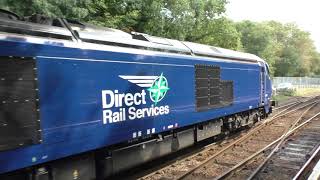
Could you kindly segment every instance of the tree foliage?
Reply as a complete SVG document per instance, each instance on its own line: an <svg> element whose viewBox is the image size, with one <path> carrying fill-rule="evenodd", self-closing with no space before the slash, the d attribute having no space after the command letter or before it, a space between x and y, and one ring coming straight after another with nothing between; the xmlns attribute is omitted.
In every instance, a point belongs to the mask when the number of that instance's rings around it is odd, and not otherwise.
<svg viewBox="0 0 320 180"><path fill-rule="evenodd" d="M256 22L244 21L236 24L238 31L242 34L241 40L244 51L255 54L267 60L271 68L272 73L276 76L304 76L316 74L318 73L318 68L312 66L316 65L319 66L319 55L316 50L313 42L310 37L309 33L301 30L294 24L282 24L278 22L272 21L258 23Z"/></svg>
<svg viewBox="0 0 320 180"><path fill-rule="evenodd" d="M232 49L238 49L240 46L240 36L232 22L222 16L225 11L226 0L208 0L204 1L194 0L157 0L153 1L147 0L122 0L118 1L102 0L96 0L90 6L90 16L88 20L93 23L109 27L118 28L127 31L135 31L147 33L152 35L182 40L204 43Z"/></svg>
<svg viewBox="0 0 320 180"><path fill-rule="evenodd" d="M28 16L36 13L41 14L43 14L50 17L60 17L74 19L78 19L82 20L83 19L89 15L89 12L87 8L91 2L90 0L2 0L1 7L2 8L13 11L14 12L19 15L24 16Z"/></svg>
<svg viewBox="0 0 320 180"><path fill-rule="evenodd" d="M255 54L266 60L270 66L271 71L274 76L295 76L320 75L320 55L316 50L308 32L303 31L294 24L283 24L275 21L261 22L244 21L236 23L225 17L227 0L1 0L0 7L14 12L22 16L28 16L34 13L44 14L51 17L60 17L87 22L102 26L119 29L128 32L134 31L146 33L151 35L200 43L231 49L243 51Z"/></svg>

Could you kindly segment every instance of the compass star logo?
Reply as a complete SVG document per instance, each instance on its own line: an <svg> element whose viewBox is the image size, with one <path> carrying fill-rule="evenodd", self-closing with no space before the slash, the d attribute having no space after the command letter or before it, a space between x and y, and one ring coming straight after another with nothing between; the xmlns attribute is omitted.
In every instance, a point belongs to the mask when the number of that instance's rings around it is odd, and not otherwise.
<svg viewBox="0 0 320 180"><path fill-rule="evenodd" d="M156 79L154 81L151 87L147 89L150 93L150 98L155 104L155 105L164 98L167 92L170 88L168 87L168 83L167 79L163 76L163 73L161 73L161 75Z"/></svg>
<svg viewBox="0 0 320 180"><path fill-rule="evenodd" d="M135 84L140 87L145 88L148 90L150 95L150 99L155 103L155 105L162 100L165 96L167 92L170 88L168 87L168 83L167 79L163 76L163 74L162 72L160 76L145 76L125 75L119 75L120 78L127 80L130 82Z"/></svg>

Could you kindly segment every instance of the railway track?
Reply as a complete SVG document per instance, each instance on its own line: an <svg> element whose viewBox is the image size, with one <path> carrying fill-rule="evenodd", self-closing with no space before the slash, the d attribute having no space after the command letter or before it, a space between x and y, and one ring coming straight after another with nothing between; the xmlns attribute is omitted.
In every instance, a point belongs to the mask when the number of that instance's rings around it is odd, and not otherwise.
<svg viewBox="0 0 320 180"><path fill-rule="evenodd" d="M320 119L313 118L309 120L313 120L302 129L297 132L281 144L277 153L272 154L262 166L250 175L249 179L276 179L274 178L283 179L290 179L294 178L304 164L319 146L320 134ZM314 117L319 117L320 113L319 113Z"/></svg>
<svg viewBox="0 0 320 180"><path fill-rule="evenodd" d="M277 112L288 107L299 103L308 101L313 99L317 97L319 97L319 95L315 95L317 96L303 97L296 97L292 99L291 99L287 102L281 104L281 105L274 108L273 109L274 112Z"/></svg>
<svg viewBox="0 0 320 180"><path fill-rule="evenodd" d="M193 178L202 179L211 179L219 176L240 162L259 150L266 146L275 139L279 138L285 133L293 122L290 118L301 115L307 108L315 104L315 102L320 98L316 97L312 97L312 98L291 103L282 107L277 108L274 116L260 123L246 134L236 140L225 143L208 145L203 151L196 153L191 156L182 159L174 163L140 178L141 179L195 179ZM265 136L261 137L262 133Z"/></svg>
<svg viewBox="0 0 320 180"><path fill-rule="evenodd" d="M292 102L286 103L283 105L273 108L274 111L276 111L284 108L292 105L295 104L299 103L302 99L303 98L297 98Z"/></svg>
<svg viewBox="0 0 320 180"><path fill-rule="evenodd" d="M310 157L308 160L295 176L293 179L294 180L302 180L310 178L311 179L319 179L319 170L320 152L320 146L318 146L318 147L315 151Z"/></svg>
<svg viewBox="0 0 320 180"><path fill-rule="evenodd" d="M313 153L317 150L320 144L320 115L319 108L320 110L320 105L316 106L316 114L312 117L307 120L302 121L300 125L292 129L283 139L272 151L259 167L250 175L248 179L272 179L276 178L281 179L291 179L297 177L297 174L299 174L300 170Z"/></svg>
<svg viewBox="0 0 320 180"><path fill-rule="evenodd" d="M309 155L313 151L319 146L320 135L320 121L317 119L320 115L319 111L320 107L320 103L315 103L306 110L292 125L287 132L264 148L254 154L227 171L215 179L249 179L292 179L302 165L302 164ZM319 127L315 127L307 128L300 132L299 131L302 126L314 121L318 123Z"/></svg>

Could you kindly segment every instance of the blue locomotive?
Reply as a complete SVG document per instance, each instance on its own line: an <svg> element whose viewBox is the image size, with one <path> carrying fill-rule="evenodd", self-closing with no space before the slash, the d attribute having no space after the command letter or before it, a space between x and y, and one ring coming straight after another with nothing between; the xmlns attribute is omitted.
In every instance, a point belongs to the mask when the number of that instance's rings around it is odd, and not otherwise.
<svg viewBox="0 0 320 180"><path fill-rule="evenodd" d="M94 26L75 21L63 19L53 19L38 15L22 18L10 12L2 10L0 14L0 174L0 179L25 179L32 180L53 179L57 180L74 179L102 179L124 170L192 145L200 141L250 125L266 117L272 111L271 102L272 89L267 62L254 55L195 43L162 38L139 33L127 33L113 29Z"/></svg>

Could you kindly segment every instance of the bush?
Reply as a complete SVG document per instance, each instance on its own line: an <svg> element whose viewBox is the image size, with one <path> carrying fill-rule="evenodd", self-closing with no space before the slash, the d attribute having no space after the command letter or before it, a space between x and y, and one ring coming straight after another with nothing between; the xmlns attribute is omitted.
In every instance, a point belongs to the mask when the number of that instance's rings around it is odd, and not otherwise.
<svg viewBox="0 0 320 180"><path fill-rule="evenodd" d="M290 96L294 96L296 91L294 90L296 89L280 89L282 90L278 90L277 93L277 94L281 95Z"/></svg>

